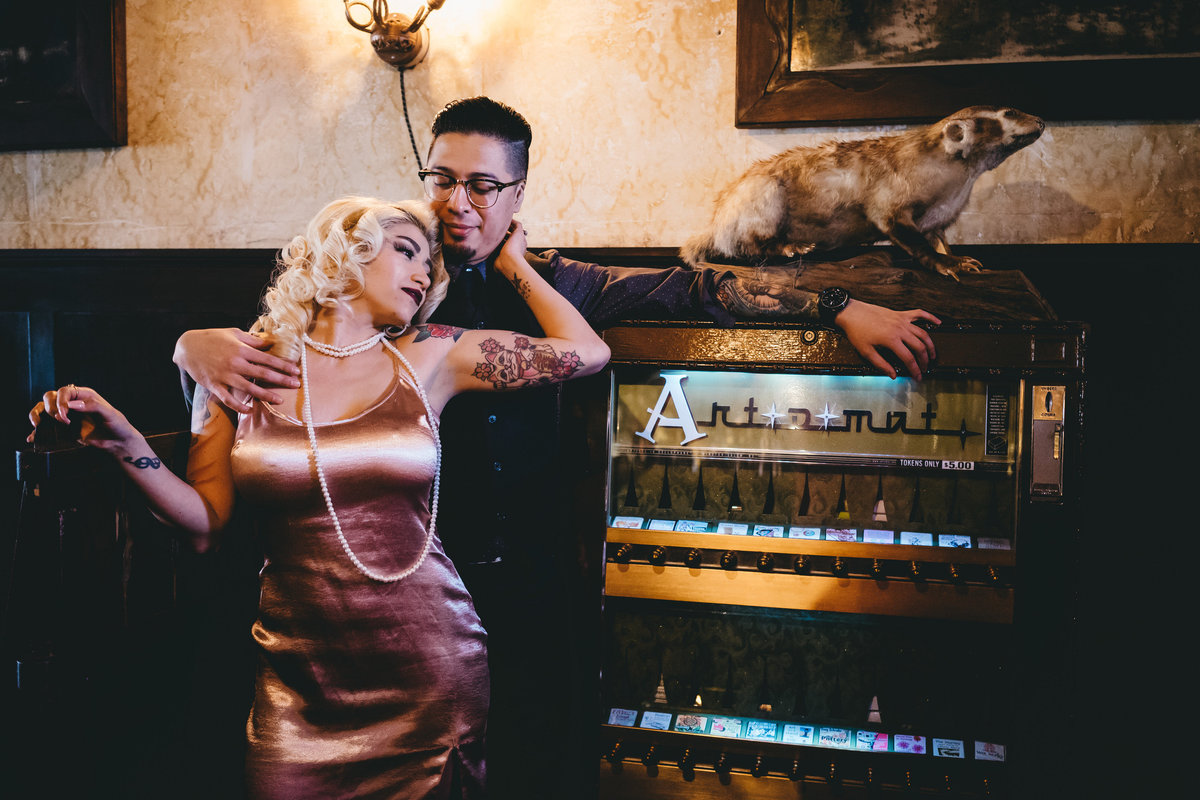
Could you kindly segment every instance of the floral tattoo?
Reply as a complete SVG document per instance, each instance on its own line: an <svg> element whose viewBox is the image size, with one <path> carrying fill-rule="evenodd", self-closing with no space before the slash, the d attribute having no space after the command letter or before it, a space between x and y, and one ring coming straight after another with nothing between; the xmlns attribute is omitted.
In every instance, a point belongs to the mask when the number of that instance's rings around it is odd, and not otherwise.
<svg viewBox="0 0 1200 800"><path fill-rule="evenodd" d="M558 354L549 344L533 344L527 337L515 336L511 347L506 347L494 338L485 339L480 345L484 360L477 363L473 375L480 380L491 383L495 389L514 388L521 386L532 386L564 381L574 375L583 363L574 350Z"/></svg>
<svg viewBox="0 0 1200 800"><path fill-rule="evenodd" d="M432 338L451 338L457 341L463 332L463 328L442 324L431 323L414 326L417 332L413 342L416 343Z"/></svg>

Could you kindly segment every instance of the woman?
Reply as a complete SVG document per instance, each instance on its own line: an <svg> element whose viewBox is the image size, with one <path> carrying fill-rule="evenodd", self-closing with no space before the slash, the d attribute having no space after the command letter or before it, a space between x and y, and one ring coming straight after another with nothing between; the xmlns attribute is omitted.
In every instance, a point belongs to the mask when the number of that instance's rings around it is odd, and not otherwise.
<svg viewBox="0 0 1200 800"><path fill-rule="evenodd" d="M435 219L426 205L347 198L329 204L287 248L255 329L272 341L275 354L300 360L301 388L281 391L283 405L256 404L236 419L198 388L186 483L162 468L140 432L92 389L70 385L44 396L45 410L66 424L72 412L84 415L82 442L111 452L162 519L180 527L197 551L213 547L232 512L235 493L253 506L260 521L266 558L261 574L261 599L253 633L261 653L248 734L248 784L253 798L481 797L484 768L482 757L488 693L485 636L469 597L434 531L439 485L438 415L449 398L461 391L511 389L595 373L608 361L608 349L577 312L526 263L524 231L515 223L494 264L528 301L547 337L421 324L446 290Z"/></svg>

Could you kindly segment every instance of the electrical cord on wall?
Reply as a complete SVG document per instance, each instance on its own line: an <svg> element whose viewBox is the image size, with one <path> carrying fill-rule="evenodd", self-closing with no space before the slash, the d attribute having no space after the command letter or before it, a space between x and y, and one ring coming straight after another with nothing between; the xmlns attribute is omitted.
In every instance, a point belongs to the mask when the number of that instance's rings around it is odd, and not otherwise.
<svg viewBox="0 0 1200 800"><path fill-rule="evenodd" d="M400 81L401 85L402 105L404 116L411 144L418 167L418 170L423 170L422 162L415 140L407 106L404 77L405 71L399 70Z"/></svg>

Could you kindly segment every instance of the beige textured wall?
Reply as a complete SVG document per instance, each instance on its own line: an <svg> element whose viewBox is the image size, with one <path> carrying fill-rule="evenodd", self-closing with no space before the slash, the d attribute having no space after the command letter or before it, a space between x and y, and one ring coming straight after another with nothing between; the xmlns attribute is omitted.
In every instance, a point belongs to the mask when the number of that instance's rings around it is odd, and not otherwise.
<svg viewBox="0 0 1200 800"><path fill-rule="evenodd" d="M347 26L339 0L178 1L127 0L128 146L120 149L0 154L0 248L115 248L274 247L283 244L327 200L347 192L412 197L420 192L401 107L399 77L375 57L365 35ZM426 62L407 74L408 105L423 156L434 111L455 97L486 93L524 112L535 128L534 157L523 216L535 246L676 246L702 225L714 190L754 160L794 145L837 136L860 136L876 130L738 130L733 127L736 0L451 0L431 17L432 47ZM1196 124L1095 123L1053 124L1041 142L979 180L967 211L951 231L952 243L1200 242L1200 130ZM420 0L392 0L393 11L412 14Z"/></svg>

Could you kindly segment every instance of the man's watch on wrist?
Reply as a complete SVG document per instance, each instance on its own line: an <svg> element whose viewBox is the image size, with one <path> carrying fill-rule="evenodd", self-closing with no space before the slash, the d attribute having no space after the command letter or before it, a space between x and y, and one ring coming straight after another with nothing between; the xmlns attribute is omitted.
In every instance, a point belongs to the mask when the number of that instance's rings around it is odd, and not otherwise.
<svg viewBox="0 0 1200 800"><path fill-rule="evenodd" d="M818 310L820 322L824 325L833 328L837 316L849 303L851 298L847 290L840 287L828 287L818 292Z"/></svg>

